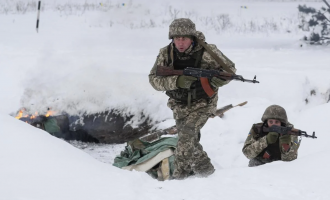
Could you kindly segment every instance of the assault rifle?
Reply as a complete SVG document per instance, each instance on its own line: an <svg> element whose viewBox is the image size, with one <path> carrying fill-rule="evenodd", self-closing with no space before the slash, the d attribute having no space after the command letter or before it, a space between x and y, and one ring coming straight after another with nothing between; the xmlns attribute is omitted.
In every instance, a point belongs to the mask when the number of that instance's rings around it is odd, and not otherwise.
<svg viewBox="0 0 330 200"><path fill-rule="evenodd" d="M175 125L174 126L161 130L156 131L144 136L140 138L141 140L149 142L157 140L163 135L174 135L178 133L178 131ZM224 113L233 108L239 106L243 106L248 103L247 102L246 100L245 102L238 104L234 106L232 104L228 105L216 110L215 115L210 117L213 118L217 116L221 118L224 116Z"/></svg>
<svg viewBox="0 0 330 200"><path fill-rule="evenodd" d="M200 79L203 88L207 95L210 97L215 93L211 87L210 87L208 79L213 77L217 77L223 80L227 81L234 80L251 83L258 83L260 82L256 80L256 75L253 80L244 79L241 75L238 75L221 71L215 70L211 70L196 68L188 67L183 70L175 70L165 66L157 66L156 75L157 76L164 76L181 75L192 76L197 78Z"/></svg>
<svg viewBox="0 0 330 200"><path fill-rule="evenodd" d="M309 135L304 131L290 127L285 127L273 125L274 126L268 127L263 127L263 132L276 132L282 135L289 135L304 136L304 137L316 139L315 133L314 131L312 135Z"/></svg>

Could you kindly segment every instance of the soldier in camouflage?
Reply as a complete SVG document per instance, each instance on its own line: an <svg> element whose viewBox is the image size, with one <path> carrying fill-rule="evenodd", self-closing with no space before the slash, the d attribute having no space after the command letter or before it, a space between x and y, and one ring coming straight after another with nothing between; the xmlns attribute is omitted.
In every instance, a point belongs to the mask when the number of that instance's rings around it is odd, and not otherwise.
<svg viewBox="0 0 330 200"><path fill-rule="evenodd" d="M181 70L188 67L217 70L222 70L222 67L217 62L196 40L197 38L204 42L205 40L203 33L196 31L194 23L189 19L181 18L173 21L169 28L169 39L172 40L170 44L161 49L154 65L149 75L149 81L153 88L158 91L165 91L169 98L167 106L172 110L178 132L178 143L175 152L175 169L173 173L173 178L178 179L183 179L192 174L202 177L212 174L215 170L210 160L199 141L200 134L200 130L205 124L210 116L214 114L216 110L218 98L218 89L229 82L215 77L209 80L212 88L215 92L214 96L209 97L203 89L199 80L194 77L181 75L165 76L156 76L156 69L157 65L166 66L172 69ZM221 58L230 69L235 72L236 70L233 62L228 59L215 45L207 44L207 47L213 51L217 56Z"/></svg>
<svg viewBox="0 0 330 200"><path fill-rule="evenodd" d="M297 159L297 153L299 146L298 137L294 135L280 135L276 132L272 132L266 133L262 131L262 127L270 127L274 125L288 127L294 127L288 121L285 109L280 106L276 105L270 105L265 111L261 119L263 123L254 124L251 129L247 138L244 144L243 150L243 154L250 160L248 166L251 167L257 166L279 160L286 161L291 161Z"/></svg>

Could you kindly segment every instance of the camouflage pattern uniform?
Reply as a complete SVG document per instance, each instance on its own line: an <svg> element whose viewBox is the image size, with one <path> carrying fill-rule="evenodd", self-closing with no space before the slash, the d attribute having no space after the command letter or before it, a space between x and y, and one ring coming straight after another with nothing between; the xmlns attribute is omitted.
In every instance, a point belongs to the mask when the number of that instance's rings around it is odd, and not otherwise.
<svg viewBox="0 0 330 200"><path fill-rule="evenodd" d="M286 151L284 147L279 144L279 139L273 144L268 144L266 139L267 133L262 132L262 126L267 126L267 119L276 119L280 121L282 126L293 127L293 125L288 122L286 112L283 108L277 105L272 105L267 108L264 113L261 119L262 119L263 123L255 124L252 127L246 140L244 144L243 150L243 154L249 159L250 159L249 163L249 167L261 165L267 163L278 160L287 161L291 161L297 159L297 153L299 146L298 137L291 134L291 144L289 144L290 148ZM271 156L268 158L267 154ZM261 128L256 128L260 126Z"/></svg>
<svg viewBox="0 0 330 200"><path fill-rule="evenodd" d="M175 75L171 76L156 76L156 69L157 65L166 66L172 69L178 69L176 63L182 63L181 67L193 57L200 52L202 52L198 67L204 69L213 69L217 70L222 69L216 61L205 49L200 45L195 42L183 53L177 51L172 40L169 45L161 49L154 65L149 75L149 81L155 90L160 91L165 91L169 98L167 106L172 110L178 131L178 141L177 148L175 152L175 168L173 176L176 179L183 179L192 174L199 176L208 176L214 172L214 168L209 158L199 142L199 138L200 130L207 121L209 117L213 115L216 110L218 98L218 88L211 87L216 93L211 97L200 96L203 98L196 98L191 101L191 106L187 105L186 95L180 96L181 99L175 98L177 94L185 93L187 89L182 89L177 87L177 80L179 76ZM195 25L190 19L175 19L170 26L169 40L176 36L183 36L196 37L204 41L206 40L202 33L195 30ZM236 70L234 65L215 45L207 44L210 49L215 53L235 72Z"/></svg>

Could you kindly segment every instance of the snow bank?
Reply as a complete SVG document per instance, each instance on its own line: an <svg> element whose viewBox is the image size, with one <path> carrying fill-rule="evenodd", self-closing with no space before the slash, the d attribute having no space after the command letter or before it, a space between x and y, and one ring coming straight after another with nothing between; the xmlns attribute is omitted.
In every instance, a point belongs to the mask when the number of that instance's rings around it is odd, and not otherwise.
<svg viewBox="0 0 330 200"><path fill-rule="evenodd" d="M148 175L140 173L124 171L106 164L100 162L91 157L87 154L64 141L56 138L50 135L46 132L35 128L21 121L15 119L9 116L0 115L1 126L0 131L1 138L0 145L1 171L0 174L1 181L0 186L0 199L20 199L24 198L35 199L91 199L101 192L100 199L113 198L122 199L126 193L118 193L113 191L124 191L127 187L131 188L132 192L139 192L138 188L134 189L134 183L144 177L149 179Z"/></svg>
<svg viewBox="0 0 330 200"><path fill-rule="evenodd" d="M215 129L217 123L215 118L208 123L203 130L209 130L207 135L202 135L202 142L216 168L216 172L208 178L191 178L181 181L171 181L159 182L150 178L146 173L124 171L98 161L64 141L51 136L47 133L8 116L0 115L0 121L7 125L1 127L0 153L2 170L0 172L1 181L0 186L1 198L6 200L27 198L38 199L105 199L113 198L124 199L216 199L220 197L227 199L290 199L294 198L303 199L327 199L330 193L327 189L327 180L330 164L326 159L330 151L326 143L330 138L326 133L326 120L311 120L309 116L313 116L330 111L330 105L326 104L302 113L296 124L303 126L307 129L314 129L319 139L313 140L304 139L301 146L298 159L291 162L276 162L254 168L247 168L248 161L239 151L243 146L237 139L241 140L248 134L240 133L240 126L232 127L230 132L219 135L219 131ZM228 115L223 125L228 124L234 120ZM248 123L242 123L245 127Z"/></svg>

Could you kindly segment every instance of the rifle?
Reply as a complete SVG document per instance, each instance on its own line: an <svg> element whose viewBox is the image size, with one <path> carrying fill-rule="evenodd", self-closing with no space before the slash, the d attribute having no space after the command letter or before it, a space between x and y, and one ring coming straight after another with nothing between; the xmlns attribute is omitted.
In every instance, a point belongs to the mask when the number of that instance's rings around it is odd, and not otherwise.
<svg viewBox="0 0 330 200"><path fill-rule="evenodd" d="M227 81L234 80L251 83L258 83L260 82L256 80L256 76L255 75L253 80L244 79L241 75L238 75L221 71L215 70L211 70L196 68L188 67L182 70L175 70L165 66L157 66L156 72L156 76L166 76L181 75L192 76L198 78L201 82L203 88L206 93L209 97L213 96L215 92L213 90L210 86L208 79L213 77L217 77L223 80Z"/></svg>
<svg viewBox="0 0 330 200"><path fill-rule="evenodd" d="M140 138L141 140L149 142L154 141L160 139L162 135L174 135L178 133L178 131L176 127L176 125L175 125L173 126L172 126L168 128L161 130L156 131L144 136Z"/></svg>
<svg viewBox="0 0 330 200"><path fill-rule="evenodd" d="M178 133L178 131L175 125L174 126L161 130L156 131L142 137L140 139L144 141L150 142L156 140L158 140L163 135L174 135ZM224 113L233 108L239 106L243 106L248 103L247 102L247 101L244 102L239 104L235 106L231 105L233 104L228 105L216 110L215 115L213 116L210 117L213 118L217 116L221 118L223 117Z"/></svg>
<svg viewBox="0 0 330 200"><path fill-rule="evenodd" d="M309 135L304 131L297 129L296 129L292 127L285 127L273 125L274 126L268 127L263 127L263 132L276 132L282 135L289 135L304 136L304 137L316 139L315 133L314 131L312 135Z"/></svg>
<svg viewBox="0 0 330 200"><path fill-rule="evenodd" d="M228 105L216 110L215 115L210 118L214 118L216 116L220 117L221 119L224 115L224 113L233 108L239 106L243 106L248 103L247 102L246 100L245 102L238 104L234 106L231 104Z"/></svg>

